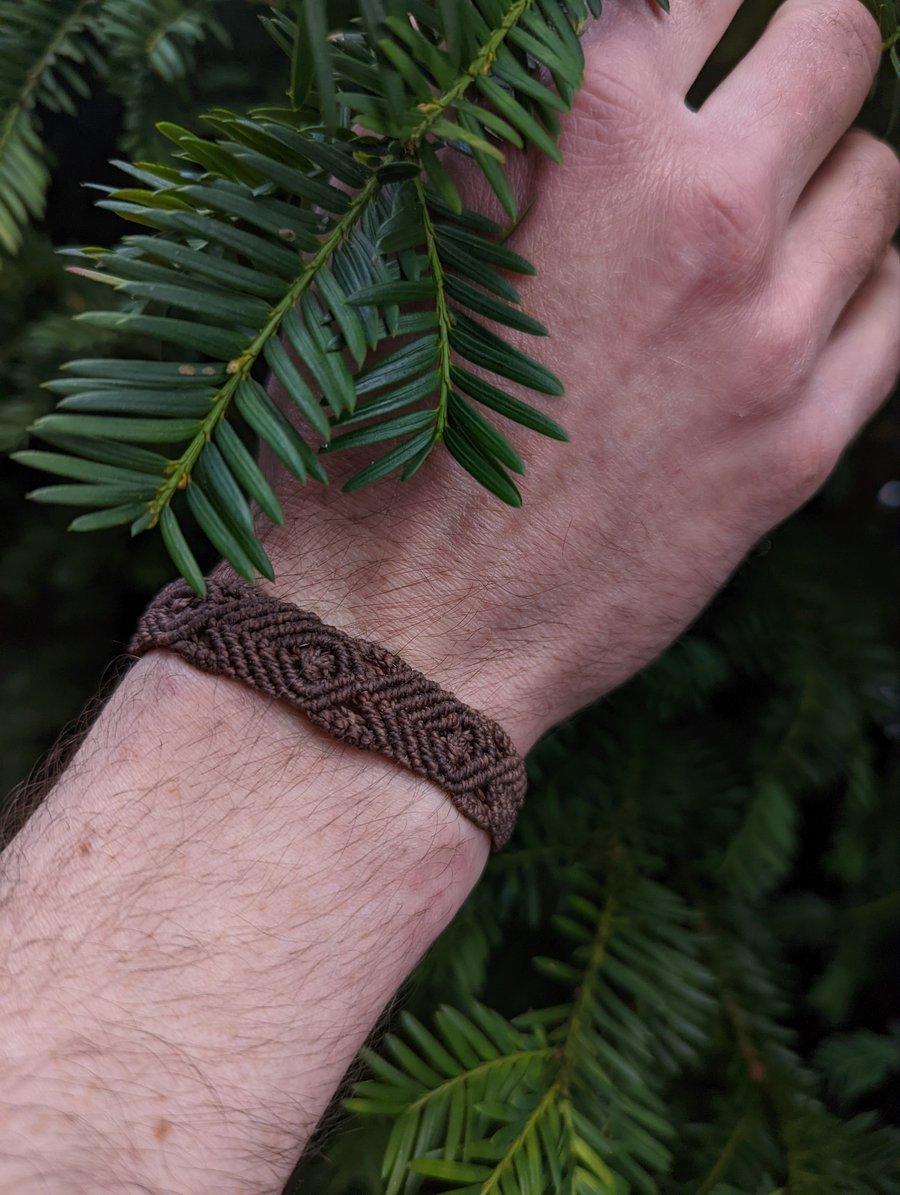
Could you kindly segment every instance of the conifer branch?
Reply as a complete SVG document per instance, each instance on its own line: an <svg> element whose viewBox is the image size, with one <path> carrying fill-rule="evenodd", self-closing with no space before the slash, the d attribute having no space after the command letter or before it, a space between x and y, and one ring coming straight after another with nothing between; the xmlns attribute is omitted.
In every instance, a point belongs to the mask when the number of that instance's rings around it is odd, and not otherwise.
<svg viewBox="0 0 900 1195"><path fill-rule="evenodd" d="M430 132L433 127L460 100L475 81L490 70L500 47L533 3L533 0L513 0L497 28L492 31L471 62L449 89L434 99L418 106L424 117L409 135L408 142L410 148L415 148Z"/></svg>
<svg viewBox="0 0 900 1195"><path fill-rule="evenodd" d="M42 216L49 175L35 110L40 107L55 111L74 112L72 92L84 97L89 86L78 68L87 63L97 70L103 65L84 32L88 18L96 9L98 0L70 0L58 6L47 2L20 5L19 0L5 0L0 5L0 246L14 255L22 244L22 231L29 217L33 219Z"/></svg>
<svg viewBox="0 0 900 1195"><path fill-rule="evenodd" d="M202 451L211 440L217 425L225 416L238 388L247 381L269 342L278 335L284 320L316 280L320 271L350 235L381 185L378 175L373 173L323 240L321 246L305 265L295 281L276 305L262 328L240 356L229 361L226 367L228 379L213 398L210 412L204 419L184 452L168 469L168 475L150 504L145 518L147 527L154 526L176 492L185 488Z"/></svg>

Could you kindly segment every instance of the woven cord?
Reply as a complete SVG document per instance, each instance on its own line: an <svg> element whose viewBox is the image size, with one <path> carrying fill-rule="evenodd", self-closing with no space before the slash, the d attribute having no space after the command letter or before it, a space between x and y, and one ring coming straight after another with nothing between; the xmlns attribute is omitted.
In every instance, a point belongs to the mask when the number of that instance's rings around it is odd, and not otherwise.
<svg viewBox="0 0 900 1195"><path fill-rule="evenodd" d="M317 616L281 601L245 583L210 578L206 600L196 595L184 581L174 581L161 590L141 618L129 648L136 657L159 648L173 651L204 672L236 679L303 712L314 724L344 742L363 749L379 751L444 788L459 811L490 834L495 851L507 843L526 790L525 766L506 732L499 725L464 704L384 648L323 623Z"/></svg>

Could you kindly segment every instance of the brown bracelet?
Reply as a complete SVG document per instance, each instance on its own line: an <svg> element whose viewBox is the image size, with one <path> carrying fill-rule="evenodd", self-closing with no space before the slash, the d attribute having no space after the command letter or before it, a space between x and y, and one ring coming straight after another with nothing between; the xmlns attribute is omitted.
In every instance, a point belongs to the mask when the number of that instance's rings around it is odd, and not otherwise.
<svg viewBox="0 0 900 1195"><path fill-rule="evenodd" d="M507 843L526 790L525 764L502 727L464 704L387 650L324 623L315 615L270 596L248 584L210 578L207 599L200 598L181 580L170 583L156 596L140 620L129 649L137 657L159 647L173 651L203 671L237 679L270 696L283 699L336 738L359 748L379 751L442 786L461 813L490 834L495 851Z"/></svg>

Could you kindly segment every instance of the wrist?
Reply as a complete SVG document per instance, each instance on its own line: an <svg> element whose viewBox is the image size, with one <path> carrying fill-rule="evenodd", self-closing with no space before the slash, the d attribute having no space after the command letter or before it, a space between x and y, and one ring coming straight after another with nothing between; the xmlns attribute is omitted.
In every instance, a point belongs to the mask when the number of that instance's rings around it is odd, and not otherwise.
<svg viewBox="0 0 900 1195"><path fill-rule="evenodd" d="M265 542L275 573L274 584L261 583L268 593L311 612L349 635L379 644L465 703L501 725L524 756L547 726L566 715L550 702L552 665L546 650L542 620L510 607L498 611L493 600L496 586L483 586L476 576L466 577L464 565L428 540L428 529L401 524L386 531L382 520L370 536L366 534L367 519L353 509L333 514L331 523L323 516L334 511L337 502L351 504L351 496L302 492L296 501L307 501L316 518L304 511L300 527L273 529ZM227 566L219 566L224 575L234 576Z"/></svg>

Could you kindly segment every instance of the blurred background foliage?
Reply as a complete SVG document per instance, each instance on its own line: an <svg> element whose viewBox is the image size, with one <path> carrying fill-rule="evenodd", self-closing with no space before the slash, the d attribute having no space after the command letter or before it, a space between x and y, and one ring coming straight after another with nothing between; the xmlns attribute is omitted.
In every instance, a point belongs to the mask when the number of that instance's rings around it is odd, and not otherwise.
<svg viewBox="0 0 900 1195"><path fill-rule="evenodd" d="M894 405L874 420L818 499L760 545L693 629L644 675L550 735L533 754L531 796L512 847L492 860L484 881L409 984L402 1005L428 1023L438 1003L467 1008L474 997L509 1017L559 1001L559 978L531 966L532 955L565 955L566 900L622 871L664 884L687 908L712 997L694 1053L658 1082L670 1127L664 1162L648 1162L611 1190L810 1195L900 1191L900 1139L874 1127L900 1121L900 590L900 420ZM56 246L112 243L121 232L114 217L94 207L89 183L114 179L109 160L125 154L165 160L167 143L152 128L161 117L188 124L201 109L281 100L286 62L259 24L265 6L241 0L114 0L129 12L127 44L106 45L102 20L84 4L86 54L71 67L84 86L62 88L78 103L48 102L37 112L49 175L46 206L0 269L0 443L6 452L26 443L28 424L53 404L41 385L64 359L102 347L102 333L69 317L110 302L109 292L64 271ZM81 537L65 532L72 512L29 506L24 495L35 480L4 458L0 463L2 670L0 674L0 791L10 791L29 774L122 651L140 608L172 571L156 538L111 531ZM373 1195L385 1188L378 1174L391 1119L336 1111L298 1174L297 1187L325 1195ZM691 98L697 103L756 38L775 3L746 4ZM895 134L900 93L888 58L863 118L882 137ZM877 7L886 41L896 36L896 11L884 3ZM422 1177L403 1189L444 1190L447 1184ZM634 1063L653 1077L660 1061L650 1055ZM0 38L14 8L0 3ZM642 993L632 991L629 1005L642 1015Z"/></svg>

